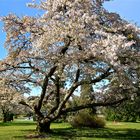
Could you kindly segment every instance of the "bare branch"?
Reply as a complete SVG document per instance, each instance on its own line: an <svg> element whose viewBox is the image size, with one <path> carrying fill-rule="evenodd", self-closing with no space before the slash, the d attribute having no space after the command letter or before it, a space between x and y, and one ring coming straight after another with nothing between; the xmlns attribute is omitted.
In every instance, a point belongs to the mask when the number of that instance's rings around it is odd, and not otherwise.
<svg viewBox="0 0 140 140"><path fill-rule="evenodd" d="M56 89L55 100L56 104L54 106L51 110L49 114L46 115L49 116L49 115L54 113L57 109L59 107L60 101L60 81L59 83L60 78L58 77L57 76L55 83Z"/></svg>
<svg viewBox="0 0 140 140"><path fill-rule="evenodd" d="M65 113L78 111L83 109L95 107L100 106L110 106L118 104L123 102L129 99L125 97L126 98L123 98L119 100L111 102L104 102L94 103L82 105L73 107L67 108L61 111L61 114L65 114Z"/></svg>
<svg viewBox="0 0 140 140"><path fill-rule="evenodd" d="M99 82L103 79L109 76L112 72L110 72L110 69L112 68L108 68L107 71L95 79L89 81L85 80L79 81L81 82L75 82L77 83L74 82L73 84L66 95L63 101L63 103L62 101L58 109L58 116L61 112L61 111L65 105L65 104L69 99L77 87L78 87L84 84L90 84Z"/></svg>
<svg viewBox="0 0 140 140"><path fill-rule="evenodd" d="M93 84L99 82L109 76L112 72L110 72L111 68L109 68L105 71L107 72L105 72L96 78L92 80L88 81L90 80L83 80L77 83L77 87L78 86L85 84Z"/></svg>
<svg viewBox="0 0 140 140"><path fill-rule="evenodd" d="M40 110L42 106L42 103L46 93L46 89L48 85L48 78L52 76L56 69L56 66L52 67L54 68L51 68L49 73L45 76L42 87L42 92L40 96L40 98L38 102L38 107L37 105L38 110Z"/></svg>
<svg viewBox="0 0 140 140"><path fill-rule="evenodd" d="M78 80L80 75L80 69L78 69L76 73L75 83L79 81Z"/></svg>
<svg viewBox="0 0 140 140"><path fill-rule="evenodd" d="M33 108L28 104L24 101L20 101L19 104L26 106L33 110Z"/></svg>

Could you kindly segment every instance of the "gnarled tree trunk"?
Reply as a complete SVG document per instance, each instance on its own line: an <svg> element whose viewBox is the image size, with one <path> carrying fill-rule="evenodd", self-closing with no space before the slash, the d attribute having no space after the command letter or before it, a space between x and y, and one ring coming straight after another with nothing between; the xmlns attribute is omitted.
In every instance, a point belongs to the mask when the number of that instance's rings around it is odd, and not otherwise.
<svg viewBox="0 0 140 140"><path fill-rule="evenodd" d="M4 109L2 109L3 122L6 123L7 121L8 113L9 112Z"/></svg>
<svg viewBox="0 0 140 140"><path fill-rule="evenodd" d="M46 119L38 119L37 121L37 125L36 129L38 133L50 133L51 131L50 127L51 121Z"/></svg>
<svg viewBox="0 0 140 140"><path fill-rule="evenodd" d="M5 112L3 115L3 123L7 122L7 114Z"/></svg>

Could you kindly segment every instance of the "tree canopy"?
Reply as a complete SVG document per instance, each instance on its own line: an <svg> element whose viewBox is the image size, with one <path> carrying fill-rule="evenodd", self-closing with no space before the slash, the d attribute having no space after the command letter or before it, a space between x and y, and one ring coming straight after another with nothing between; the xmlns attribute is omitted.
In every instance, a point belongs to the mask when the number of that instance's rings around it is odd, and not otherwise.
<svg viewBox="0 0 140 140"><path fill-rule="evenodd" d="M0 73L10 73L14 79L14 83L22 84L24 88L29 88L32 90L33 86L42 88L38 99L34 105L33 109L37 116L38 124L38 130L45 132L49 130L49 124L63 114L68 112L80 110L86 108L90 108L94 106L104 106L116 104L135 96L139 95L139 83L140 65L139 67L140 59L140 29L136 26L120 18L119 14L108 12L103 6L103 2L108 0L48 0L42 1L38 4L34 3L27 5L34 8L42 9L45 14L35 17L24 16L20 17L13 14L10 14L2 19L4 23L4 29L7 35L6 39L5 46L8 51L8 55L4 60L0 62ZM95 85L99 84L100 95L95 93L94 92L95 102L68 108L65 106L77 89L86 84ZM45 114L41 111L43 104L48 105L49 107ZM50 102L53 102L52 106L50 107Z"/></svg>

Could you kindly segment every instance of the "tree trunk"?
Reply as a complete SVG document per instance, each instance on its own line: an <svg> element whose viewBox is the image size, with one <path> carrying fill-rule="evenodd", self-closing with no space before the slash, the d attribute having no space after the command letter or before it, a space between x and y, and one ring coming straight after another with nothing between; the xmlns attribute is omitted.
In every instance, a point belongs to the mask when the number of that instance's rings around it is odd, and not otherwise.
<svg viewBox="0 0 140 140"><path fill-rule="evenodd" d="M3 110L3 123L6 123L8 121L8 117L9 113L8 112L4 112Z"/></svg>
<svg viewBox="0 0 140 140"><path fill-rule="evenodd" d="M37 121L37 126L36 130L40 133L50 133L51 131L50 126L51 122L47 120L40 120L42 121Z"/></svg>
<svg viewBox="0 0 140 140"><path fill-rule="evenodd" d="M4 123L7 122L7 114L5 112L3 115L3 121Z"/></svg>

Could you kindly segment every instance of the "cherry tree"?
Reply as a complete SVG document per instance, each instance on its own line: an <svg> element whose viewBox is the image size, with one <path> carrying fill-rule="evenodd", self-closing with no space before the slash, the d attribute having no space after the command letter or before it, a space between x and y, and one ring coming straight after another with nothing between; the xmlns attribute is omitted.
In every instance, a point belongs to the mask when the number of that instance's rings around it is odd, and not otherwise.
<svg viewBox="0 0 140 140"><path fill-rule="evenodd" d="M140 67L139 68L140 58L140 40L139 36L140 31L138 27L120 18L118 14L114 13L110 13L103 7L103 3L108 0L48 0L42 1L39 4L33 3L27 5L34 8L42 9L44 12L41 16L31 17L27 16L19 17L13 14L10 14L2 19L4 23L4 29L7 34L5 46L8 51L8 55L4 60L0 62L0 73L6 72L11 73L16 82L22 83L23 87L28 86L32 90L33 87L40 88L41 91L32 106L26 102L22 102L25 106L30 106L37 116L37 128L38 132L50 132L50 123L64 114L87 108L91 108L99 106L106 106L120 103L128 99L132 96L132 92L138 96ZM88 84L96 86L98 85L99 89L104 91L97 95L95 91L95 102L84 104L80 104L76 106L66 106L67 103L74 94L78 93L77 91L83 84ZM117 84L113 84L114 89L110 88L115 79ZM41 109L45 106L46 110L45 114Z"/></svg>
<svg viewBox="0 0 140 140"><path fill-rule="evenodd" d="M0 95L0 110L2 114L3 120L3 122L7 122L8 120L8 118L10 114L14 114L15 113L20 111L18 109L20 108L21 111L21 107L23 106L19 105L20 100L24 99L23 98L23 95L9 83L9 79L5 78L0 78L0 92L1 90Z"/></svg>

